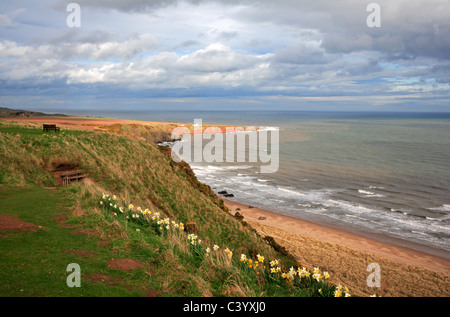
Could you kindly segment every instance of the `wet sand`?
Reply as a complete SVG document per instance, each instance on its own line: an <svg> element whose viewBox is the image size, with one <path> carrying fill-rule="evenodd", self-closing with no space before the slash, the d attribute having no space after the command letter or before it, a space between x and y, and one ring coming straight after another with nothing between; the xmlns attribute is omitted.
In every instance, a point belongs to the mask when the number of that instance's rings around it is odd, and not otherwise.
<svg viewBox="0 0 450 317"><path fill-rule="evenodd" d="M348 286L352 294L359 296L365 296L374 295L386 297L390 296L397 297L411 296L424 297L445 297L450 296L450 261L439 257L411 249L383 242L352 233L298 219L255 207L251 208L246 205L222 198L233 216L237 211L244 216L243 220L250 224L262 236L272 236L276 242L285 247L301 264L310 268L318 267L329 272L332 278L332 282ZM367 271L367 266L371 263L377 263L381 270L381 287L369 287L366 280L373 271Z"/></svg>

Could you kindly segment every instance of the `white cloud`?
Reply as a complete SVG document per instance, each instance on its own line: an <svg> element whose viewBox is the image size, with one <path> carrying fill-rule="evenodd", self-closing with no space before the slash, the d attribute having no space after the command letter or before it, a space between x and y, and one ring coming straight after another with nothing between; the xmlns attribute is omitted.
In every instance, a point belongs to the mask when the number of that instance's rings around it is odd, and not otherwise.
<svg viewBox="0 0 450 317"><path fill-rule="evenodd" d="M24 56L25 54L30 48L26 46L22 46L12 41L4 41L0 42L0 59L18 58Z"/></svg>
<svg viewBox="0 0 450 317"><path fill-rule="evenodd" d="M247 55L239 54L231 50L231 48L219 43L209 44L205 49L197 50L191 54L181 57L178 62L179 67L188 71L201 72L228 72L250 67L258 62L258 57Z"/></svg>
<svg viewBox="0 0 450 317"><path fill-rule="evenodd" d="M27 9L25 8L21 8L10 12L0 14L0 27L11 26L13 25L14 21L15 18L21 14Z"/></svg>

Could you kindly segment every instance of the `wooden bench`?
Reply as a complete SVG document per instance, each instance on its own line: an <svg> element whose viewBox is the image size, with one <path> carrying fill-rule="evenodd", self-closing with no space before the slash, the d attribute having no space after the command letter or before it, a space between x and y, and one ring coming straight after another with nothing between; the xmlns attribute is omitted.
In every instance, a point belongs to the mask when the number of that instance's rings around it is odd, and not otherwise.
<svg viewBox="0 0 450 317"><path fill-rule="evenodd" d="M83 172L84 171L70 171L66 173L63 173L59 176L61 177L63 181L63 185L65 186L74 181L78 181L83 179L87 177L86 176Z"/></svg>
<svg viewBox="0 0 450 317"><path fill-rule="evenodd" d="M43 130L44 132L48 131L52 131L59 132L60 130L61 129L54 124L43 124Z"/></svg>

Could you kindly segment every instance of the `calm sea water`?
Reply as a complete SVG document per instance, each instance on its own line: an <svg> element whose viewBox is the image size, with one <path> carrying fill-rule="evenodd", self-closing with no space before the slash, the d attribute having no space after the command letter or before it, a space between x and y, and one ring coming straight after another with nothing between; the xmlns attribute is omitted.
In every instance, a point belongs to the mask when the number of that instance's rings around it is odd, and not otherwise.
<svg viewBox="0 0 450 317"><path fill-rule="evenodd" d="M450 259L450 114L366 113L284 112L225 112L169 112L127 113L127 118L146 120L182 122L193 123L194 119L202 119L204 124L223 124L241 126L278 127L280 139L279 148L279 167L277 173L261 174L258 164L201 163L190 163L199 180L213 187L216 192L224 190L235 195L233 200L299 218L340 228L414 248Z"/></svg>

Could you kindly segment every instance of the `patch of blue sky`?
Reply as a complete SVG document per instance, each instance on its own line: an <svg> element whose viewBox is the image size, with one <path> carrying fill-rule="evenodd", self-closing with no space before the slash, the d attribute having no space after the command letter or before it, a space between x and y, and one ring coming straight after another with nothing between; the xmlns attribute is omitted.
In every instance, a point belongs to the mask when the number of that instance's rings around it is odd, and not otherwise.
<svg viewBox="0 0 450 317"><path fill-rule="evenodd" d="M18 57L10 57L8 58L0 58L0 62L8 62L20 60L20 58Z"/></svg>

